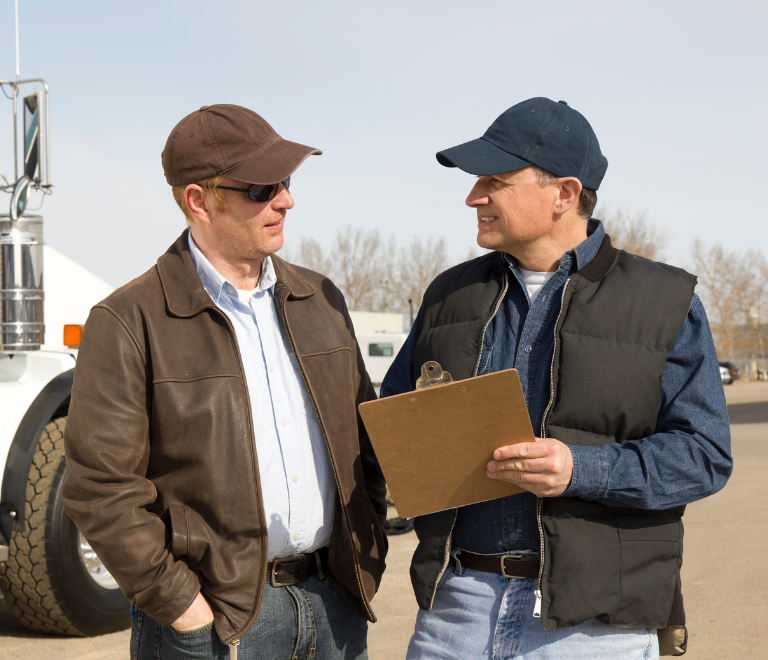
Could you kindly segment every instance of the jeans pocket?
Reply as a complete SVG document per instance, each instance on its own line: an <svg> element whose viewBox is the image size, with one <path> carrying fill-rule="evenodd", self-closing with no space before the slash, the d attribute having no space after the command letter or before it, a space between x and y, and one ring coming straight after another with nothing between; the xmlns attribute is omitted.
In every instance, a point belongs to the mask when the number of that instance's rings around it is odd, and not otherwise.
<svg viewBox="0 0 768 660"><path fill-rule="evenodd" d="M184 632L177 631L170 625L162 626L160 649L162 658L169 660L203 659L223 657L221 652L226 651L226 647L220 642L211 622L200 628Z"/></svg>

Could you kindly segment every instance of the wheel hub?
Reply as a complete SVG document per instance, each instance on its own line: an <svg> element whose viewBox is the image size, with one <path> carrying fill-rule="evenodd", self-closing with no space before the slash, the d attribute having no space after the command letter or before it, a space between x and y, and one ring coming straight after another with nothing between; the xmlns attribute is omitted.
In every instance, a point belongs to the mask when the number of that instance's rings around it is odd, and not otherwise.
<svg viewBox="0 0 768 660"><path fill-rule="evenodd" d="M88 575L96 584L102 588L110 590L119 589L118 584L104 566L82 533L78 532L79 538L79 543L78 548L80 557Z"/></svg>

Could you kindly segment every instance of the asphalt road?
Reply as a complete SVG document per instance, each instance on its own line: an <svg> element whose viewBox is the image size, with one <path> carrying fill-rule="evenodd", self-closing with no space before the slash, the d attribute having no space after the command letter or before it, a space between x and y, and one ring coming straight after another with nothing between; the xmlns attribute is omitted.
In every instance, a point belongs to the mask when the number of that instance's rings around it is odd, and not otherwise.
<svg viewBox="0 0 768 660"><path fill-rule="evenodd" d="M762 502L768 470L768 382L738 382L725 388L731 419L735 467L733 476L724 490L714 496L689 506L684 519L686 544L682 580L690 636L687 660L768 660L768 508ZM417 611L408 576L409 561L416 543L415 534L390 537L388 565L380 591L372 604L380 621L369 629L369 655L372 660L403 660ZM0 600L0 658L103 660L123 660L128 658L129 632L123 632L90 639L72 639L39 635L27 631L14 620L4 602Z"/></svg>

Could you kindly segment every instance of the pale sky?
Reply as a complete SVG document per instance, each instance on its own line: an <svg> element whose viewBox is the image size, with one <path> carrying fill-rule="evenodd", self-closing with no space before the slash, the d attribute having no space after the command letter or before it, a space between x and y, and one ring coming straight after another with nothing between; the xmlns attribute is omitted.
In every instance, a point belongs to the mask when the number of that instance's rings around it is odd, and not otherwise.
<svg viewBox="0 0 768 660"><path fill-rule="evenodd" d="M377 229L403 244L415 237L445 237L453 257L463 256L474 242L477 216L463 204L474 178L436 163L434 152L480 136L495 118L511 105L535 95L566 101L590 120L609 163L597 205L644 212L672 235L667 260L683 266L695 237L736 250L759 248L768 254L768 228L762 167L768 147L767 2L561 2L391 0L387 3L295 1L291 3L170 1L131 2L20 0L21 75L46 79L51 89L52 178L56 188L42 208L47 243L118 287L149 268L186 226L162 174L160 155L169 132L182 117L203 105L234 102L259 112L283 137L323 149L325 155L311 157L291 179L295 205L285 226L288 246L307 236L329 245L336 230L349 226ZM13 0L0 0L0 79L14 77ZM11 103L0 96L0 170L12 175ZM11 198L0 198L3 213Z"/></svg>

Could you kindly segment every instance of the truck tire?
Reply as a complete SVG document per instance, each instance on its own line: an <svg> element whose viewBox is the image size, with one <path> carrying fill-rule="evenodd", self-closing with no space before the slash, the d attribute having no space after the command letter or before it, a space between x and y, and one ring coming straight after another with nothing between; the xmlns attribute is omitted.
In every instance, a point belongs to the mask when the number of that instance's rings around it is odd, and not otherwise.
<svg viewBox="0 0 768 660"><path fill-rule="evenodd" d="M92 636L122 630L130 626L130 605L65 511L62 502L62 490L66 467L63 435L66 417L51 420L45 428L38 442L28 477L23 525L15 525L9 544L9 560L0 565L0 588L11 611L24 625L36 631L73 636Z"/></svg>

